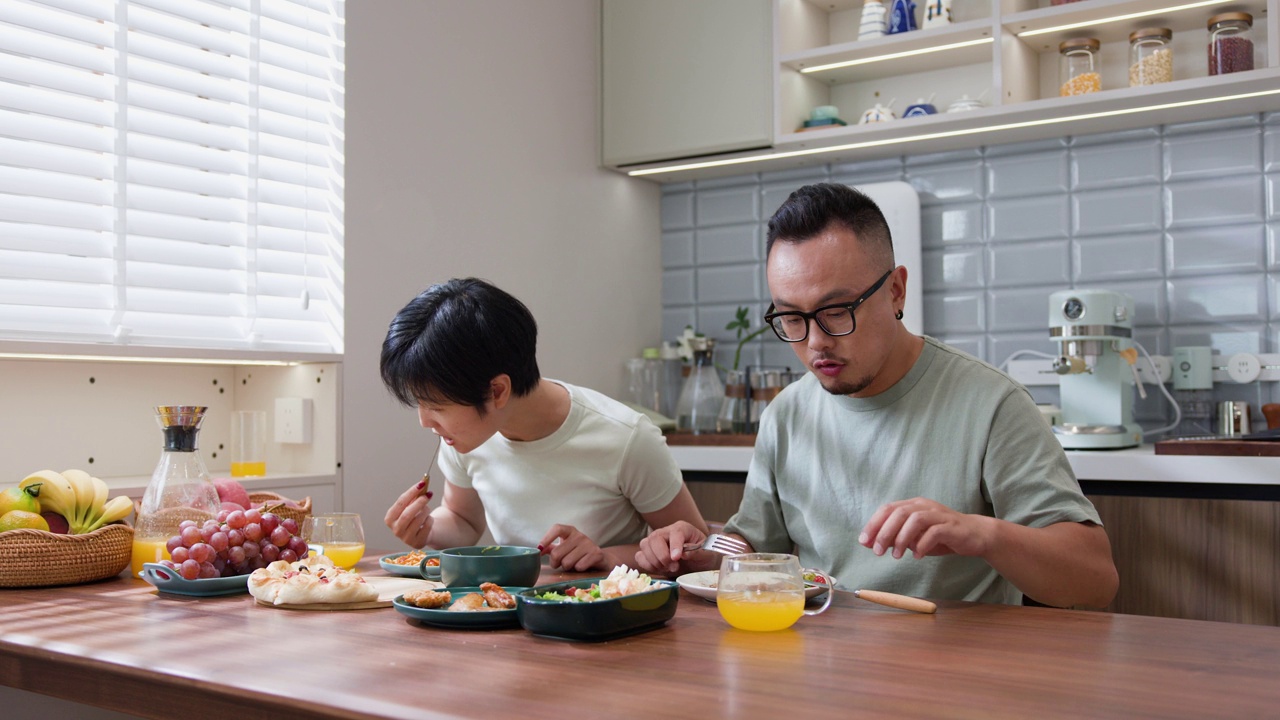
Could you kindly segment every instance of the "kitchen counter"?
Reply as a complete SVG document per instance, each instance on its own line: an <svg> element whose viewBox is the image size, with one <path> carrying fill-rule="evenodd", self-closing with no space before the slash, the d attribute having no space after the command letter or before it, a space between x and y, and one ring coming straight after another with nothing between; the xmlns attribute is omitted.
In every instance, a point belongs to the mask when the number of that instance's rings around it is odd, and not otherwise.
<svg viewBox="0 0 1280 720"><path fill-rule="evenodd" d="M1257 485L1280 486L1280 457L1197 456L1183 455L1156 455L1153 445L1147 444L1134 448L1119 450L1068 451L1067 455L1078 478L1083 481L1112 481L1146 483L1186 483L1216 485ZM741 446L694 446L672 445L670 449L680 468L685 471L746 473L754 449Z"/></svg>
<svg viewBox="0 0 1280 720"><path fill-rule="evenodd" d="M0 590L0 684L148 717L197 719L494 717L561 718L586 710L630 717L784 717L800 710L812 716L891 716L901 718L972 717L1256 717L1274 714L1280 700L1274 669L1280 666L1280 628L1029 607L942 602L936 615L912 614L871 605L840 591L831 610L779 633L752 633L728 628L712 604L682 592L678 613L666 626L647 633L595 645L538 638L522 630L445 630L421 626L388 608L338 613L282 610L257 606L247 595L201 599L158 594L142 580L122 578L68 588ZM360 564L366 574L381 574L374 559ZM544 582L564 577L544 572Z"/></svg>

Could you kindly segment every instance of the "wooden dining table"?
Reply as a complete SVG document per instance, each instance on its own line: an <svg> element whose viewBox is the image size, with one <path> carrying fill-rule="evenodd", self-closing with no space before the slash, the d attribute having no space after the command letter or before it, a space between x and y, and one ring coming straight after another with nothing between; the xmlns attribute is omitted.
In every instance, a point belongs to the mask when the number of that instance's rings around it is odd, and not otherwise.
<svg viewBox="0 0 1280 720"><path fill-rule="evenodd" d="M658 629L606 642L573 642L535 636L522 629L447 629L423 625L388 608L335 612L285 610L257 605L249 595L199 598L158 593L149 583L124 577L73 587L0 590L0 684L149 718L244 720L251 718L510 718L560 720L581 716L672 718L887 717L901 718L1182 717L1280 717L1280 628L1034 607L940 602L936 614L919 614L873 605L840 590L826 614L804 617L788 631L757 633L730 628L712 603L681 590L676 616ZM357 566L369 576L384 574L374 558ZM542 582L587 577L544 571Z"/></svg>

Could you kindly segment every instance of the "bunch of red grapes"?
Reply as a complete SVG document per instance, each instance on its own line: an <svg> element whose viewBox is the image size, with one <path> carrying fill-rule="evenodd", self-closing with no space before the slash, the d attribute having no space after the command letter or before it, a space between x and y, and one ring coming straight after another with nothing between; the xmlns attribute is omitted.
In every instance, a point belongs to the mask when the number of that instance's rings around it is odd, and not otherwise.
<svg viewBox="0 0 1280 720"><path fill-rule="evenodd" d="M161 563L189 580L246 575L277 560L293 562L308 556L308 544L298 536L298 523L292 518L282 518L272 513L262 513L259 509L220 511L215 519L207 520L202 526L189 519L179 524L179 534L168 539L166 546L171 558Z"/></svg>

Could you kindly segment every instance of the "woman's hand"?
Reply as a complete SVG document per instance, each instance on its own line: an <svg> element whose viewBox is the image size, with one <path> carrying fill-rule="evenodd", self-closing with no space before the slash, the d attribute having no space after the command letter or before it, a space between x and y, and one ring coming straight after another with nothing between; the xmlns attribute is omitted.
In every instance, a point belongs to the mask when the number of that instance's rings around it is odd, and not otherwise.
<svg viewBox="0 0 1280 720"><path fill-rule="evenodd" d="M539 550L549 556L551 567L564 570L581 572L604 567L605 553L595 542L573 526L558 523L550 529L539 544Z"/></svg>
<svg viewBox="0 0 1280 720"><path fill-rule="evenodd" d="M425 546L433 525L428 504L434 493L430 492L422 493L426 481L424 480L412 486L398 497L385 515L384 522L399 539L411 547L419 549Z"/></svg>

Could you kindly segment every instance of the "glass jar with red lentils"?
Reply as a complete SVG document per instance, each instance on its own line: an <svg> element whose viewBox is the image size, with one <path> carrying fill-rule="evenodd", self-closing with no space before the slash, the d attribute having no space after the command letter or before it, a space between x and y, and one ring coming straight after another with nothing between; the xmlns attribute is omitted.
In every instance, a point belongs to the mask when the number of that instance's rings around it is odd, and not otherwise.
<svg viewBox="0 0 1280 720"><path fill-rule="evenodd" d="M1227 12L1212 16L1208 22L1209 43L1208 48L1208 74L1212 76L1250 70L1254 70L1254 45L1251 31L1253 19L1249 13L1241 12Z"/></svg>

